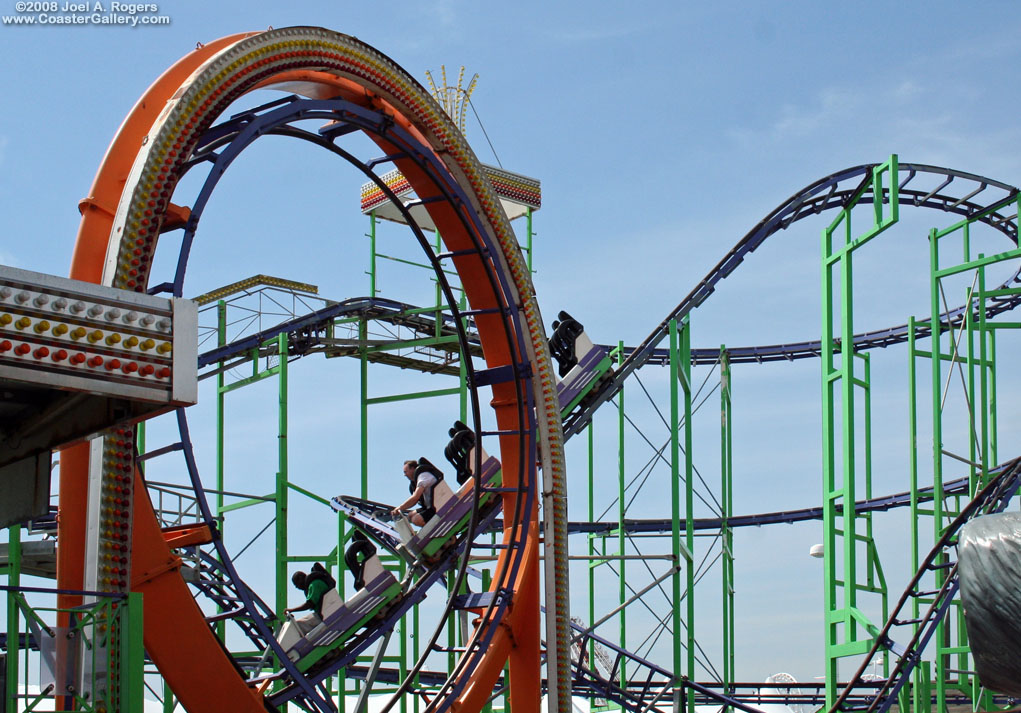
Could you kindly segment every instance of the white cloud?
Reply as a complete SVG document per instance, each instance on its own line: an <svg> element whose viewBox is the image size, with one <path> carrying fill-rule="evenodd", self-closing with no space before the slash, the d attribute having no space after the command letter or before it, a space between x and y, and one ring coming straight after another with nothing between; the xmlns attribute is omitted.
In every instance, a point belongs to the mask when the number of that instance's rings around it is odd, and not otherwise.
<svg viewBox="0 0 1021 713"><path fill-rule="evenodd" d="M433 7L433 14L435 18L441 26L449 27L454 25L457 20L457 13L454 6L454 0L438 0Z"/></svg>
<svg viewBox="0 0 1021 713"><path fill-rule="evenodd" d="M586 28L577 27L558 31L548 32L548 36L553 40L571 44L590 43L599 42L631 36L640 32L643 28L634 25L630 26L621 24L622 25Z"/></svg>
<svg viewBox="0 0 1021 713"><path fill-rule="evenodd" d="M923 116L926 126L946 126L954 123L948 113L937 111L933 114L933 107L921 105L931 93L928 88L910 79L905 79L884 87L828 86L801 103L785 103L778 108L778 116L762 129L739 127L730 131L730 136L740 144L757 146L820 138L849 130L859 130L863 127L889 125L890 115L901 117ZM905 120L891 122L895 126L903 126ZM877 112L876 107L888 107L885 111Z"/></svg>

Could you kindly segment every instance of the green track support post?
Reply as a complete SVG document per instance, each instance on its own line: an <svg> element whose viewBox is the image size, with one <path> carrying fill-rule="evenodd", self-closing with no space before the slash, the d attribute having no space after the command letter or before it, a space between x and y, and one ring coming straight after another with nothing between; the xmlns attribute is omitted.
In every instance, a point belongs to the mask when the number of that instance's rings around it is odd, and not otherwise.
<svg viewBox="0 0 1021 713"><path fill-rule="evenodd" d="M732 379L728 354L725 345L720 346L721 432L721 489L720 502L721 506L722 586L723 605L722 610L723 685L725 694L731 693L735 678L735 623L734 616L735 594L734 565L734 539L729 520L733 512Z"/></svg>
<svg viewBox="0 0 1021 713"><path fill-rule="evenodd" d="M916 318L913 316L908 319L908 405L909 427L909 452L910 532L911 544L910 551L911 561L910 572L917 572L921 562L921 542L920 531L921 517L925 514L920 506L920 492L918 474L918 421L916 360L922 355L917 348L916 334L917 330ZM927 710L928 702L923 709L921 700L923 667L918 665L913 672L912 677L911 696L912 710L917 711ZM922 603L918 597L913 597L911 604L911 618L916 620L920 619ZM912 627L912 633L917 634L920 625L916 622ZM907 692L907 686L901 692Z"/></svg>
<svg viewBox="0 0 1021 713"><path fill-rule="evenodd" d="M526 260L528 269L530 273L534 273L533 266L533 209L529 206L526 213Z"/></svg>
<svg viewBox="0 0 1021 713"><path fill-rule="evenodd" d="M686 319L679 334L678 370L683 390L684 428L684 454L685 470L684 477L685 491L684 495L685 543L684 554L686 561L686 634L685 645L687 656L686 663L687 677L691 680L696 680L695 601L694 516L694 471L693 448L693 409L692 404L693 392L691 382L691 324ZM695 698L690 696L688 703L688 713L695 713ZM673 429L677 428L676 421Z"/></svg>
<svg viewBox="0 0 1021 713"><path fill-rule="evenodd" d="M587 517L589 522L595 521L595 510L594 485L595 481L594 462L594 422L590 421L586 429L587 461ZM591 625L595 620L595 567L597 566L595 558L598 551L596 534L591 533L586 536L588 561L587 566L588 592L588 611L586 625ZM588 653L589 661L595 662L595 643L590 641Z"/></svg>
<svg viewBox="0 0 1021 713"><path fill-rule="evenodd" d="M670 478L671 504L671 552L675 566L684 568L684 585L686 592L682 590L681 570L675 571L671 579L674 608L672 617L673 641L673 661L675 680L674 705L681 707L681 678L686 677L693 680L695 676L694 609L694 565L691 553L694 549L693 496L691 477L694 466L691 457L692 440L691 423L691 335L688 323L679 328L676 320L671 320L669 328L670 348ZM681 423L684 427L684 474L681 473ZM694 713L694 699L688 698L686 708L689 713ZM684 509L681 511L681 482L684 482ZM684 520L684 543L682 543L680 527L682 516ZM684 616L682 619L680 603L685 602ZM682 405L684 413L683 421L681 415Z"/></svg>
<svg viewBox="0 0 1021 713"><path fill-rule="evenodd" d="M679 368L680 353L677 321L672 319L669 323L670 415L671 516L671 551L674 565L679 567L683 558L681 544L680 521L681 517L680 506L680 439L678 425L680 421L679 392L680 373ZM681 710L682 672L686 670L682 658L681 632L683 625L681 609L678 605L682 599L682 582L680 569L675 569L671 579L671 593L674 604L672 608L672 669L674 673L674 710ZM690 562L687 563L686 570L690 569Z"/></svg>
<svg viewBox="0 0 1021 713"><path fill-rule="evenodd" d="M625 420L625 390L622 386L617 396L618 420L618 489L617 553L620 557L618 580L619 614L618 645L627 651L627 633L626 624L627 614L625 605L628 596L626 578L626 533L625 529L626 507ZM626 688L628 679L626 661L622 659L619 670L620 685ZM624 344L620 340L617 350L617 364L619 368L623 362Z"/></svg>
<svg viewBox="0 0 1021 713"><path fill-rule="evenodd" d="M440 280L434 277L435 287L434 337L438 339L442 336L442 318L444 306L443 303L443 294ZM435 254L439 254L442 250L442 240L440 232L437 229L434 233L434 238L433 249Z"/></svg>
<svg viewBox="0 0 1021 713"><path fill-rule="evenodd" d="M174 695L168 683L164 680L163 685L163 713L173 713L176 706Z"/></svg>
<svg viewBox="0 0 1021 713"><path fill-rule="evenodd" d="M860 539L865 548L866 558L865 563L866 569L864 585L857 585L859 591L874 594L880 596L880 620L885 623L889 616L889 600L887 584L874 535L873 512L856 515L856 520L864 523L865 534ZM872 442L871 359L868 353L854 354L863 363L863 376L861 382L856 382L863 392L864 455L865 489L864 499L871 500L873 496L872 479ZM883 650L883 675L889 675L889 650Z"/></svg>
<svg viewBox="0 0 1021 713"><path fill-rule="evenodd" d="M858 591L869 590L869 578L862 584L859 580L859 542L865 542L867 570L871 572L874 549L868 530L859 536L854 508L858 492L858 466L856 455L856 387L868 388L867 382L855 377L852 253L898 221L898 159L894 154L888 161L873 168L870 175L848 199L836 219L823 231L821 245L822 267L822 401L825 667L827 707L832 707L836 700L840 658L866 653L878 630L858 607ZM872 192L871 225L857 237L852 231L852 212L869 188ZM866 493L871 488L867 466L863 474ZM835 303L834 294L839 287L839 304ZM837 422L841 428L839 443L836 434Z"/></svg>
<svg viewBox="0 0 1021 713"><path fill-rule="evenodd" d="M276 478L275 514L276 544L276 590L275 611L280 612L287 608L288 533L287 522L289 487L287 432L288 424L288 373L287 369L288 335L284 332L277 337L277 348L279 357L278 386L278 466Z"/></svg>
<svg viewBox="0 0 1021 713"><path fill-rule="evenodd" d="M376 260L377 256L376 242L377 236L377 218L374 210L369 212L370 224L370 232L368 236L370 240L370 257L368 274L370 279L369 286L369 293L370 297L375 297L378 293L376 280L377 276L377 264Z"/></svg>
<svg viewBox="0 0 1021 713"><path fill-rule="evenodd" d="M986 316L987 297L1019 294L1016 287L987 291L985 268L991 264L1021 259L1021 248L987 256L981 253L972 257L970 226L1001 209L1018 211L1020 198L1015 195L988 207L945 229L930 231L930 298L931 350L927 355L931 361L933 472L934 500L931 512L920 511L933 517L932 535L935 540L941 537L947 525L960 509L960 498L956 507L948 508L945 502L944 473L945 457L969 466L969 497L988 482L990 469L996 465L996 410L995 329L1018 329L1017 323L990 323ZM946 711L949 691L955 690L970 696L977 707L989 702L988 696L979 695L969 674L960 675L952 682L953 669L968 671L970 656L962 607L955 601L954 606L938 624L933 637L935 644L934 680L937 711ZM949 308L945 279L974 276L964 296L966 306L963 322L956 324L942 324ZM944 413L951 390L958 388L958 375L968 417L965 435L946 432ZM940 241L948 237L960 238L961 244L960 262L941 256ZM934 586L939 587L947 575L939 569ZM936 562L943 565L950 559L944 553Z"/></svg>
<svg viewBox="0 0 1021 713"><path fill-rule="evenodd" d="M19 658L21 654L20 639L20 624L19 609L15 592L10 591L6 592L8 648L6 653L5 662L6 671L5 676L6 687L4 691L6 710L13 712L17 711L18 693ZM21 563L21 525L15 525L8 528L8 547L7 584L12 587L20 587Z"/></svg>
<svg viewBox="0 0 1021 713"><path fill-rule="evenodd" d="M368 325L366 320L362 319L359 323L359 341L360 385L360 497L368 498L368 364L367 351Z"/></svg>
<svg viewBox="0 0 1021 713"><path fill-rule="evenodd" d="M675 678L675 705L680 705L680 685L682 676L691 680L695 680L694 599L694 539L692 474L693 470L692 395L690 376L691 361L690 348L690 325L686 321L680 328L676 320L671 320L669 327L670 361L670 410L671 422L670 452L671 474L671 549L674 563L684 569L684 593L682 589L681 571L675 571L671 579L674 606L672 614L673 646L673 667ZM687 700L687 713L694 713L695 700L691 696ZM683 545L681 539L680 522L683 517L685 524ZM681 450L684 454L684 473L681 472ZM682 620L680 603L683 599L685 606ZM684 443L682 448L680 431L682 422ZM684 482L683 507L680 487Z"/></svg>
<svg viewBox="0 0 1021 713"><path fill-rule="evenodd" d="M121 652L119 668L120 684L120 702L122 711L142 711L144 692L144 656L143 633L144 623L143 594L132 592L128 594L126 611L121 611L120 622L120 648Z"/></svg>
<svg viewBox="0 0 1021 713"><path fill-rule="evenodd" d="M220 536L224 536L225 519L222 514L225 503L224 495L225 487L225 393L224 360L218 361L217 385L216 416L216 514L217 525L220 529ZM226 328L227 322L227 309L226 302L222 299L217 302L217 347L224 347L227 342ZM218 637L223 641L226 636L226 621L218 621L215 626ZM223 613L223 607L217 604L217 613Z"/></svg>

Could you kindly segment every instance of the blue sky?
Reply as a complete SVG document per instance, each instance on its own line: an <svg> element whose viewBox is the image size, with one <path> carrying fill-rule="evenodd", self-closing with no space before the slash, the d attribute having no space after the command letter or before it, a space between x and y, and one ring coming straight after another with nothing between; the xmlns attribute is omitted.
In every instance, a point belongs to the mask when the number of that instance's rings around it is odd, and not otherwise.
<svg viewBox="0 0 1021 713"><path fill-rule="evenodd" d="M66 275L78 222L77 201L85 196L110 138L137 98L164 69L198 43L240 31L309 23L352 34L380 49L424 82L424 71L465 67L481 76L473 103L504 167L542 180L544 208L536 216L536 287L547 322L561 308L576 314L596 342L638 343L748 229L796 190L839 169L899 154L901 160L954 167L1015 184L1020 182L1018 103L1009 70L1019 58L1013 3L673 3L475 3L455 1L377 4L195 2L179 0L158 5L172 23L164 28L0 27L4 111L0 113L0 210L9 228L0 243L0 263ZM269 143L246 153L224 181L203 221L208 241L197 245L186 292L192 294L260 272L317 284L333 300L366 293L365 219L357 212L359 177L317 154ZM821 526L801 525L738 534L738 675L752 681L785 669L806 680L821 673L821 574L806 550L820 538ZM818 364L738 369L735 378L738 443L735 508L738 514L811 506L819 502ZM823 223L806 224L774 238L744 264L694 318L695 345L774 343L819 337L818 236ZM350 376L330 376L330 397L321 396L322 366L294 379L294 406L292 471L301 483L325 494L356 465ZM927 306L925 228L945 225L941 217L924 216L872 251L858 279L863 307L855 317L865 329L898 324ZM906 489L903 387L906 359L901 352L876 356L876 382L889 385L878 457L882 493ZM239 396L231 463L246 476L270 458L272 391ZM391 447L436 448L422 433L436 414L419 404L381 412L372 464L383 480L398 477ZM616 488L616 443L600 437L600 495ZM711 398L698 459L714 474L718 457ZM473 116L467 134L482 161L497 162ZM1004 399L1002 455L1012 455L1017 434ZM629 433L628 471L644 464L643 442ZM651 496L636 503L634 517L663 515ZM905 524L893 515L885 526L895 553ZM569 454L576 493L585 457L576 447ZM584 490L571 501L571 519L585 518ZM662 395L665 375L654 370L641 376ZM403 276L386 274L382 294L390 297ZM908 573L891 566L894 599ZM616 418L604 415L599 434L613 433ZM381 380L424 383L402 374ZM0 15L14 11L13 0L3 0ZM640 403L639 389L630 390L627 403ZM575 607L585 603L576 586Z"/></svg>

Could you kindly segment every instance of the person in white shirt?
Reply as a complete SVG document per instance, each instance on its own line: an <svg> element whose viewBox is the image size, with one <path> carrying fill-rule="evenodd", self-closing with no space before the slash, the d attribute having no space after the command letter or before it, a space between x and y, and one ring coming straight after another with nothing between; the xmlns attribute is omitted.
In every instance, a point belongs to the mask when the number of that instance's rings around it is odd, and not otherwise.
<svg viewBox="0 0 1021 713"><path fill-rule="evenodd" d="M409 489L411 493L410 497L400 505L392 509L391 514L395 517L399 516L402 511L409 509L417 504L419 510L410 514L409 519L412 524L422 528L436 513L433 501L433 489L443 475L430 462L423 458L418 461L410 460L404 461L403 472L410 482Z"/></svg>

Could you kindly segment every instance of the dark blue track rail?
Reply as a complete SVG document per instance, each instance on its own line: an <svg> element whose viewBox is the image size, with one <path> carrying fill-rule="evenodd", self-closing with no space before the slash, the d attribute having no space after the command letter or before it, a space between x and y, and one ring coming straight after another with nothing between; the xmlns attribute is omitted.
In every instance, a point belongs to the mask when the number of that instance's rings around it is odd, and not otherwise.
<svg viewBox="0 0 1021 713"><path fill-rule="evenodd" d="M316 336L308 333L323 331L329 323L336 319L351 317L370 319L392 320L407 312L420 309L412 305L382 298L361 297L348 299L322 308L244 337L228 344L200 354L198 358L198 369L203 368L224 360L242 355L280 334L301 335L314 344ZM443 322L453 330L455 326L453 317L443 312ZM425 322L434 321L432 314L424 313L416 316ZM478 344L477 334L469 333L469 344Z"/></svg>
<svg viewBox="0 0 1021 713"><path fill-rule="evenodd" d="M666 363L668 351L657 347L666 335L670 320L682 320L710 296L720 281L731 274L767 238L799 220L830 210L842 208L874 165L857 166L826 177L801 190L768 215L740 241L639 346L625 349L624 363L604 389L565 420L565 438L574 435L590 422L595 410L618 392L629 375L645 364ZM1017 189L996 181L953 170L916 164L900 164L900 203L969 217L996 205L1007 206L1017 195ZM357 298L327 307L203 354L198 365L205 367L249 351L281 332L308 335L338 317L387 317L413 308L407 304L375 298ZM727 349L730 363L768 362L818 357L822 345L817 340L793 343ZM822 508L807 509L730 518L725 523L730 527L755 526L820 519ZM855 336L855 350L878 348L904 342L908 337L907 324ZM1017 216L993 209L980 220L1017 244ZM885 510L906 505L911 498L905 493L859 502L855 509L860 512ZM667 530L666 521L644 520L627 523L630 532L658 532ZM1014 308L1021 299L1014 297L991 301L987 314L993 316ZM712 364L719 358L719 349L695 349L692 354L693 364ZM315 698L306 687L321 682L310 678L288 690L310 704ZM936 176L942 182L933 190L915 188L912 183L920 176ZM209 148L228 145L232 130L222 129L220 135L210 137ZM572 531L596 532L612 526L607 523L573 524ZM696 520L696 529L719 529L723 523L718 519ZM963 306L942 317L946 324L958 323L964 316ZM253 112L233 119L239 126L259 119ZM967 480L947 484L948 491L965 492ZM923 337L931 334L931 325L923 323L916 327L916 336ZM982 203L974 200L986 191L999 193L994 200ZM1018 272L1003 285L1008 286L1021 283ZM174 286L179 289L183 270L179 270ZM591 680L587 682L601 690L605 687ZM274 104L287 108L286 99ZM872 198L869 188L862 199ZM627 696L618 699L627 707ZM453 328L457 320L447 316ZM275 704L288 699L285 693ZM446 689L447 700L453 691ZM208 159L197 156L196 162Z"/></svg>
<svg viewBox="0 0 1021 713"><path fill-rule="evenodd" d="M415 308L406 304L384 300L361 298L346 301L290 321L202 355L200 365L206 366L246 351L285 331L297 333L320 327L330 320L344 316L374 317L392 315ZM728 349L728 356L732 363L790 360L818 356L821 344L816 341L764 346ZM819 210L802 208L787 221L767 220L759 225L759 237L753 240L747 238L732 253L744 255L752 251L770 234L787 227L791 222L843 204L842 192L831 190L825 202L815 204ZM822 508L806 508L798 510L734 517L727 520L728 527L758 526L821 519ZM986 207L944 197L924 199L905 190L901 202L967 215ZM907 340L907 325L856 335L856 349L870 349L899 343ZM630 364L633 370L646 363L666 363L668 351L649 347L651 337L638 347L625 349L626 366ZM857 512L874 512L905 506L910 502L910 493L901 493L860 502L856 506ZM666 520L635 520L624 523L627 530L634 534L664 532L671 527ZM1003 216L993 211L985 221L1015 241L1017 236L1012 216ZM697 288L674 313L682 317L704 300L713 289L701 294ZM616 528L618 523L572 523L571 532L598 532ZM693 350L693 363L715 363L719 350ZM741 260L726 259L717 266L716 281L723 279ZM723 524L719 518L695 520L695 528L701 530L719 529ZM967 492L967 478L946 484L948 494ZM1015 304L1007 299L993 304L988 313L997 314L1012 308ZM611 389L602 393L600 400L584 409L590 414L615 391ZM863 175L871 166L859 167L856 174L838 174L830 179L836 182L847 179L849 175ZM947 323L958 323L963 315L963 307L945 317ZM615 388L619 386L630 372L622 368L615 377ZM904 185L920 168L905 164L901 168L909 174ZM916 331L916 336L923 337L930 333L929 325L923 323ZM1010 187L989 182L1012 195L1017 192ZM931 499L932 488L920 492L922 500ZM965 176L969 181L975 177L947 172L946 176ZM1016 273L1008 283L1017 283L1019 279ZM701 285L711 285L715 282L708 278ZM565 432L568 437L576 433L575 429ZM921 167L936 173L944 170Z"/></svg>
<svg viewBox="0 0 1021 713"><path fill-rule="evenodd" d="M792 523L823 519L823 507L814 507L794 510L729 517L725 523L719 518L698 518L693 520L693 530L719 530L725 525L730 528L749 527ZM911 503L911 495L908 491L876 498L858 501L855 507L855 513L879 512L907 506ZM673 528L669 519L625 519L623 525L625 531L629 534L669 534ZM607 534L620 528L618 522L574 522L568 526L571 533L598 533ZM959 495L967 493L969 482L967 476L944 483L944 495ZM918 502L932 501L934 489L932 485L918 490ZM683 530L686 526L686 522L683 518L679 524ZM842 515L843 507L837 507L837 513Z"/></svg>
<svg viewBox="0 0 1021 713"><path fill-rule="evenodd" d="M798 221L830 210L843 208L850 198L858 196L862 179L870 174L877 164L867 164L850 168L823 178L799 191L764 218L731 249L728 253L670 313L640 345L631 349L610 382L564 421L565 437L578 433L589 423L599 406L615 396L631 373L651 361L665 362L667 351L656 348L667 336L671 320L681 322L713 293L720 282L734 272L740 264L768 238ZM1017 215L1008 213L1019 189L998 181L950 169L919 164L900 163L899 168L899 204L932 209L967 218L989 210L979 221L1003 234L1017 246L1018 240ZM818 356L821 344L817 341L759 347L743 347L727 351L732 363L788 360ZM891 345L907 340L907 325L855 336L857 350ZM1014 296L990 301L987 316L993 316L1012 309L1021 301L1021 297ZM698 350L692 357L700 363L715 363L719 350ZM933 189L920 189L912 185L919 176L935 177L941 182ZM960 321L964 308L960 307L943 318L950 323ZM1021 284L1020 270L1004 283L1003 287ZM873 199L872 187L860 195L863 203ZM976 203L989 190L991 200ZM919 334L928 334L932 326L925 326ZM884 199L888 200L888 190L884 190Z"/></svg>
<svg viewBox="0 0 1021 713"><path fill-rule="evenodd" d="M290 96L238 114L209 129L186 164L184 171L206 164L209 171L191 207L172 279L152 286L149 293L169 292L181 297L190 250L204 209L224 172L246 147L264 134L298 138L325 149L349 162L399 207L432 267L447 303L449 326L457 335L462 350L476 349L464 328L471 314L461 316L442 263L450 254L434 255L430 242L411 215L374 171L377 166L402 160L413 162L434 188L438 198L451 204L473 243L473 252L479 256L483 275L496 295L513 295L509 279L490 258L498 252L466 194L437 155L384 113L339 99L316 100ZM177 410L180 443L159 452L182 450L203 522L211 528L218 571L206 583L214 602L230 608L224 619L233 619L253 642L264 642L282 666L273 678L286 681L286 687L272 698L276 706L290 702L304 709L330 713L337 709L322 681L330 674L303 675L284 654L272 633L275 618L241 580L227 552L198 473L184 410ZM525 465L535 462L535 438L521 438L518 456L520 489L514 511L506 514L512 524L509 540L514 553L493 577L497 585L511 591L523 564L526 513L534 507L537 495L534 470ZM204 354L199 366L207 366L258 346L266 337L286 331L304 335L338 316L356 311L393 316L407 307L392 301L373 299L361 303L336 305L241 340L230 347ZM507 606L494 601L484 616L485 625L478 628L456 667L428 708L432 711L445 710L466 686L464 671L479 665L499 627ZM394 148L393 154L364 162L335 143L337 137L357 130L378 137ZM513 376L518 403L517 426L522 433L534 428L530 373L515 369ZM525 353L526 328L516 304L499 310L503 335L516 353ZM470 394L470 418L476 432L482 432L478 394L473 387ZM413 668L394 700L407 688L424 661L424 657ZM313 121L323 125L318 133L307 131L296 124ZM469 383L476 384L473 364L467 363ZM458 583L464 578L466 560L456 575ZM433 637L433 643L441 635L442 621ZM469 532L476 527L475 510ZM364 636L365 647L375 636ZM453 604L448 601L445 619Z"/></svg>
<svg viewBox="0 0 1021 713"><path fill-rule="evenodd" d="M951 559L961 527L976 516L1004 511L1021 486L1021 457L998 466L989 482L969 503L946 529L910 581L867 655L863 659L851 681L838 697L829 713L841 711L866 711L870 713L886 713L897 701L898 694L908 683L913 670L921 660L921 655L947 613L959 588L957 561ZM877 655L887 650L898 656L895 668L867 703L848 703L855 684L859 681ZM917 620L906 618L904 612L909 602L932 598L926 613ZM924 592L919 589L924 576L937 571L943 574L942 586L936 592ZM905 644L899 643L892 638L897 627L908 627L916 629Z"/></svg>

